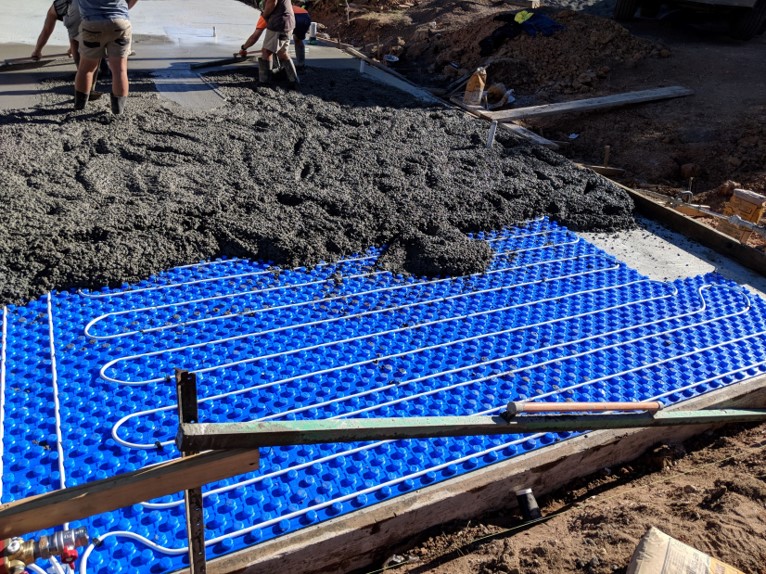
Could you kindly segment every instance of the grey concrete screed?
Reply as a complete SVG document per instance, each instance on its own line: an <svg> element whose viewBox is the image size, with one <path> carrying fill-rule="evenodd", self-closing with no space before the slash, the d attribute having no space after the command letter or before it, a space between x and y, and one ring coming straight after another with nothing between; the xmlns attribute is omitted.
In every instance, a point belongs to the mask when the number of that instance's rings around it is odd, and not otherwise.
<svg viewBox="0 0 766 574"><path fill-rule="evenodd" d="M92 102L84 112L71 111L71 84L55 79L44 86L42 107L0 114L0 201L4 207L0 220L0 304L23 302L53 289L92 288L140 280L163 269L222 256L250 257L286 266L310 265L363 251L370 246L389 246L379 264L393 270L433 276L482 272L494 256L486 243L469 240L465 233L499 228L547 214L573 230L615 230L633 227L632 202L624 192L597 175L580 169L558 154L500 135L492 149L485 149L487 123L464 117L461 112L423 103L402 92L369 81L350 71L306 69L301 93L256 86L254 70L210 75L230 104L211 111L188 110L158 99L148 78L133 77L129 111L113 117L104 102Z"/></svg>

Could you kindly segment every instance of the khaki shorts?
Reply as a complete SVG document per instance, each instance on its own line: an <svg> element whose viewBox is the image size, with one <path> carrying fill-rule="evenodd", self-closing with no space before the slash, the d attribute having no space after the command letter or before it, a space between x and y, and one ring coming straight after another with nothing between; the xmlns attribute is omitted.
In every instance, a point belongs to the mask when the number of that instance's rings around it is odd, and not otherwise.
<svg viewBox="0 0 766 574"><path fill-rule="evenodd" d="M290 35L284 32L277 32L267 29L265 33L262 48L274 54L276 54L288 48L290 41Z"/></svg>
<svg viewBox="0 0 766 574"><path fill-rule="evenodd" d="M79 49L81 56L91 59L99 59L105 56L107 52L109 57L127 58L131 50L132 28L129 20L121 19L117 20L93 21L83 20L80 27L79 43Z"/></svg>

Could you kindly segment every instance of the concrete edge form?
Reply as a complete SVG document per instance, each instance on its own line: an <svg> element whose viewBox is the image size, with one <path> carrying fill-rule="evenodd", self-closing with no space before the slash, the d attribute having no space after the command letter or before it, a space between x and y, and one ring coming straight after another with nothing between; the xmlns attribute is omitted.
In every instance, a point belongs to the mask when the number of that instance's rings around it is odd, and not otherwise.
<svg viewBox="0 0 766 574"><path fill-rule="evenodd" d="M272 574L276 571L311 573L341 573L364 567L387 558L395 546L421 534L429 528L455 520L465 520L487 512L516 506L515 491L520 488L532 488L538 496L550 493L574 480L607 467L633 460L652 446L662 441L679 442L707 430L710 426L693 426L592 432L397 498L209 562L209 573ZM759 376L673 406L669 410L693 410L717 407L754 407L766 405L766 376Z"/></svg>

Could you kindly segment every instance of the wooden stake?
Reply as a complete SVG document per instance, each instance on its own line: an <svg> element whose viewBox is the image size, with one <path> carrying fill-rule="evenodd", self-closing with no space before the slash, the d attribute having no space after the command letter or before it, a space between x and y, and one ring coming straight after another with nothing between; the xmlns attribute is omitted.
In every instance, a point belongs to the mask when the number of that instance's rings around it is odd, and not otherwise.
<svg viewBox="0 0 766 574"><path fill-rule="evenodd" d="M186 523L188 542L188 552L190 567L190 574L206 574L206 564L203 501L201 487L187 489L184 493L184 497L186 512ZM189 423L198 422L198 411L196 374L184 370L176 369L176 386L178 402L179 423ZM184 450L182 456L185 458L198 453L192 450Z"/></svg>

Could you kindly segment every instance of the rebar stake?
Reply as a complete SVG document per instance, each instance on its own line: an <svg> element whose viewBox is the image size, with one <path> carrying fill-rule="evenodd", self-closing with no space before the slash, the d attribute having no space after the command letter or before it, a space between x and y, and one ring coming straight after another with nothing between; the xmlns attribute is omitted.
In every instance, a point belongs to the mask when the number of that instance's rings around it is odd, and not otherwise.
<svg viewBox="0 0 766 574"><path fill-rule="evenodd" d="M493 120L490 125L487 141L486 147L491 148L494 142L497 127L498 123L496 120Z"/></svg>

